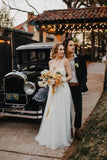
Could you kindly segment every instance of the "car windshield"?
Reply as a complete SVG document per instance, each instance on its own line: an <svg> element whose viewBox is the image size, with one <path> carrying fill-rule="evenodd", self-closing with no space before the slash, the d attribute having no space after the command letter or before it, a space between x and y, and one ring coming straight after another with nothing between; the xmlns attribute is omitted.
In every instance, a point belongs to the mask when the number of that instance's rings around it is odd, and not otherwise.
<svg viewBox="0 0 107 160"><path fill-rule="evenodd" d="M17 61L18 67L19 68L22 70L26 70L34 68L37 69L39 67L40 69L41 64L45 66L43 67L47 67L44 65L48 65L48 62L50 58L50 50L48 49L44 49L46 50L31 50L19 51L17 55L18 57Z"/></svg>

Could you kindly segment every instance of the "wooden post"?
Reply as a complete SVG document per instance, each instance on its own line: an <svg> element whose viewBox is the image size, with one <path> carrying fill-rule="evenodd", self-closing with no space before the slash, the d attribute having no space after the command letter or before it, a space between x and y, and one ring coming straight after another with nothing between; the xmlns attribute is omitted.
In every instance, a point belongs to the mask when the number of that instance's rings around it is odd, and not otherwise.
<svg viewBox="0 0 107 160"><path fill-rule="evenodd" d="M43 42L46 42L47 33L45 32L43 32Z"/></svg>
<svg viewBox="0 0 107 160"><path fill-rule="evenodd" d="M92 31L91 34L91 49L92 59L96 58L95 57L95 38L94 31Z"/></svg>
<svg viewBox="0 0 107 160"><path fill-rule="evenodd" d="M43 31L41 30L39 30L39 41L42 42L43 42Z"/></svg>
<svg viewBox="0 0 107 160"><path fill-rule="evenodd" d="M98 31L98 56L99 58L100 48L100 40L99 29Z"/></svg>
<svg viewBox="0 0 107 160"><path fill-rule="evenodd" d="M83 46L82 53L84 56L85 52L84 48L85 42L85 32L83 30Z"/></svg>

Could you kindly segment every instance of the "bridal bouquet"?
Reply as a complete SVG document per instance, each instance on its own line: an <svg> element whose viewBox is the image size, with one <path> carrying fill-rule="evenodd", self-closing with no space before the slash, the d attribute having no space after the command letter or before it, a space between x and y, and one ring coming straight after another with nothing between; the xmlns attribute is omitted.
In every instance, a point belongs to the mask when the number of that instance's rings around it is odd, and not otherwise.
<svg viewBox="0 0 107 160"><path fill-rule="evenodd" d="M53 72L45 69L45 71L44 69L41 73L41 78L40 76L41 81L38 81L38 85L41 87L46 87L50 85L52 86L52 93L55 93L55 87L60 85L64 85L62 84L66 81L66 77L63 75L64 74L59 71Z"/></svg>

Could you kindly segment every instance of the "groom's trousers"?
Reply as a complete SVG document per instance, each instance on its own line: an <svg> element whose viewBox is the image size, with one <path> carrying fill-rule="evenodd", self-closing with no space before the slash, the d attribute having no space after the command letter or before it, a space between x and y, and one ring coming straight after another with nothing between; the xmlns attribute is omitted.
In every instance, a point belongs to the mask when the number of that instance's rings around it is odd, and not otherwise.
<svg viewBox="0 0 107 160"><path fill-rule="evenodd" d="M82 118L82 97L81 88L79 84L77 85L70 85L70 88L73 100L75 112L75 120L74 124L75 128L81 128Z"/></svg>

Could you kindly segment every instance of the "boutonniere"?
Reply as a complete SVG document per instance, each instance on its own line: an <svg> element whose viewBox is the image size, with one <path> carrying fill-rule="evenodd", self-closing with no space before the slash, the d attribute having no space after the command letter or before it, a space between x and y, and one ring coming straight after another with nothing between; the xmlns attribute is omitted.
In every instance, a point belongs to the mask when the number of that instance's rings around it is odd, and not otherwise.
<svg viewBox="0 0 107 160"><path fill-rule="evenodd" d="M78 68L79 66L79 64L77 63L75 63L75 67Z"/></svg>

